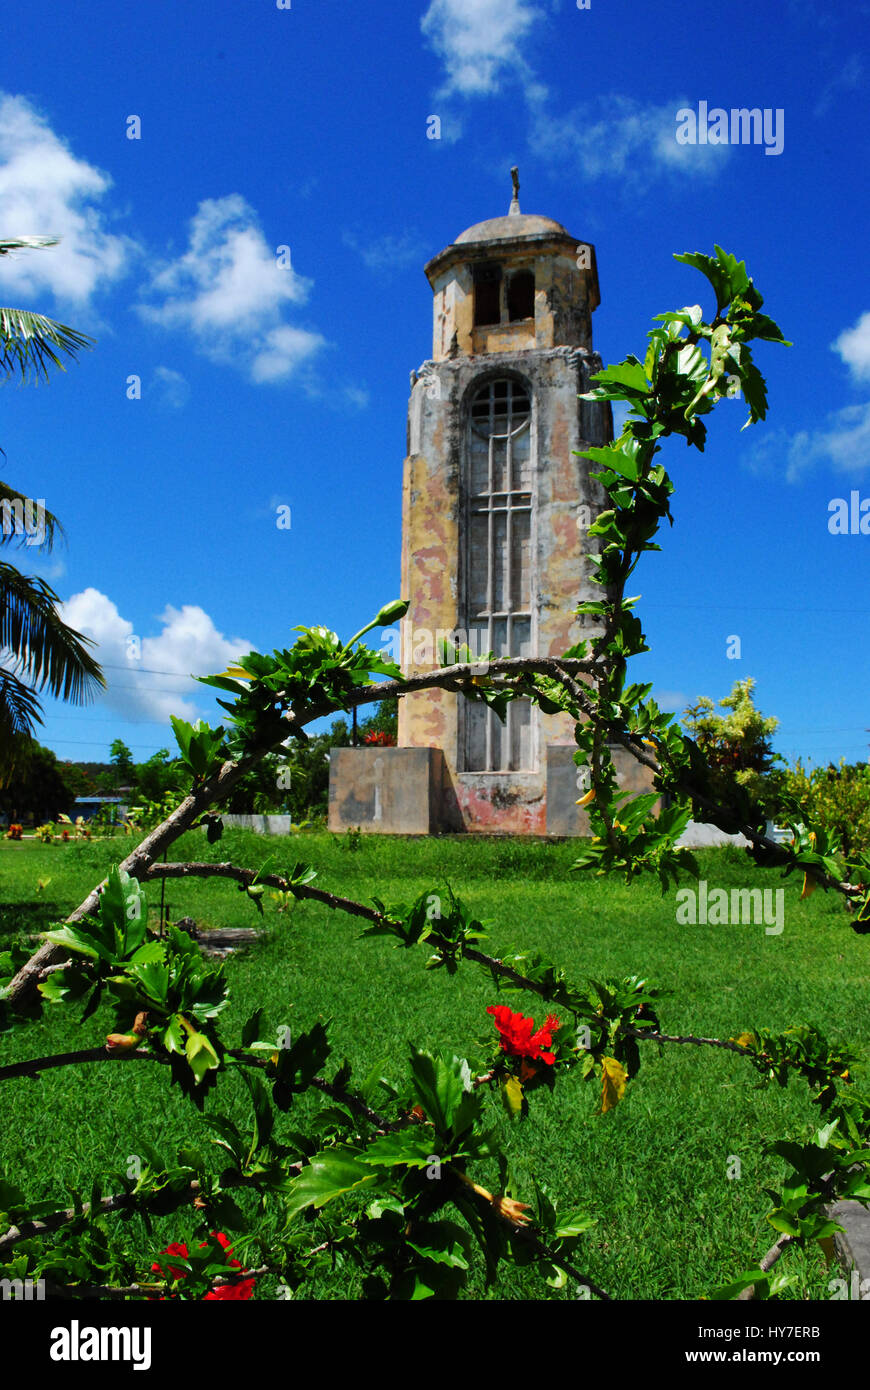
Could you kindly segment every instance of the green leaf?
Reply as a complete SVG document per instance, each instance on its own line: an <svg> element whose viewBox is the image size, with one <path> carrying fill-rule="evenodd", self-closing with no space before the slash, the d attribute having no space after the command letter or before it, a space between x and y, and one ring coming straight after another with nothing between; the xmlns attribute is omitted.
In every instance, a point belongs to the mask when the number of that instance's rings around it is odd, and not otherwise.
<svg viewBox="0 0 870 1390"><path fill-rule="evenodd" d="M407 1238L406 1244L417 1253L432 1262L468 1271L470 1255L470 1240L468 1234L452 1221L432 1221L415 1227L413 1237Z"/></svg>
<svg viewBox="0 0 870 1390"><path fill-rule="evenodd" d="M243 1070L242 1075L250 1093L255 1117L253 1138L249 1154L249 1161L258 1150L270 1140L274 1124L274 1115L266 1088L258 1076L250 1074L247 1070Z"/></svg>
<svg viewBox="0 0 870 1390"><path fill-rule="evenodd" d="M221 1137L211 1141L231 1154L240 1169L243 1165L245 1156L248 1150L248 1142L239 1132L235 1124L226 1117L222 1116L209 1115L203 1117L203 1123Z"/></svg>
<svg viewBox="0 0 870 1390"><path fill-rule="evenodd" d="M294 1092L305 1090L329 1057L331 1049L328 1037L329 1022L315 1024L311 1030L298 1036L289 1048L278 1049L277 1075L279 1080Z"/></svg>
<svg viewBox="0 0 870 1390"><path fill-rule="evenodd" d="M411 1043L411 1069L413 1086L420 1104L440 1135L450 1135L457 1120L466 1118L469 1108L464 1103L471 1091L471 1071L467 1061L453 1056L447 1057L418 1050Z"/></svg>
<svg viewBox="0 0 870 1390"><path fill-rule="evenodd" d="M715 246L716 255L715 259L698 252L675 254L674 259L693 266L704 274L712 285L716 294L718 311L730 303L735 296L744 293L751 283L746 271L744 262L738 262L734 256L723 251L721 247Z"/></svg>
<svg viewBox="0 0 870 1390"><path fill-rule="evenodd" d="M242 1048L250 1047L249 1046L260 1038L262 1020L264 1012L262 1006L256 1009L249 1017L243 1026L242 1035Z"/></svg>
<svg viewBox="0 0 870 1390"><path fill-rule="evenodd" d="M381 1136L366 1148L365 1154L366 1162L374 1167L390 1167L403 1166L416 1169L421 1169L429 1166L433 1159L431 1135L420 1135L416 1128L407 1128Z"/></svg>
<svg viewBox="0 0 870 1390"><path fill-rule="evenodd" d="M582 456L600 464L632 482L637 482L640 459L639 455L641 446L639 441L624 435L618 442L605 446L593 446L584 451Z"/></svg>
<svg viewBox="0 0 870 1390"><path fill-rule="evenodd" d="M185 1054L197 1084L201 1083L210 1070L217 1070L220 1065L219 1059L212 1044L205 1034L190 1029L185 1045Z"/></svg>
<svg viewBox="0 0 870 1390"><path fill-rule="evenodd" d="M164 1045L170 1053L183 1053L185 1049L185 1034L180 1015L176 1013L169 1018L163 1036Z"/></svg>
<svg viewBox="0 0 870 1390"><path fill-rule="evenodd" d="M580 1211L575 1211L558 1216L556 1228L554 1233L557 1238L564 1239L571 1239L580 1235L597 1223L597 1218Z"/></svg>
<svg viewBox="0 0 870 1390"><path fill-rule="evenodd" d="M610 365L600 371L593 374L592 381L613 393L619 388L619 398L630 399L647 395L651 389L643 365L636 357L629 355L623 362Z"/></svg>
<svg viewBox="0 0 870 1390"><path fill-rule="evenodd" d="M735 1280L728 1284L717 1287L709 1296L712 1301L730 1301L736 1299L740 1293L750 1286L760 1284L766 1277L762 1269L758 1268L743 1273Z"/></svg>
<svg viewBox="0 0 870 1390"><path fill-rule="evenodd" d="M77 926L66 926L47 933L45 940L78 954L82 954L92 959L102 959L110 964L114 963L115 953L96 936Z"/></svg>
<svg viewBox="0 0 870 1390"><path fill-rule="evenodd" d="M288 1218L309 1207L320 1208L337 1197L351 1191L372 1185L379 1180L379 1175L366 1164L358 1150L340 1147L314 1155L309 1165L289 1186L289 1196L285 1208Z"/></svg>
<svg viewBox="0 0 870 1390"><path fill-rule="evenodd" d="M75 1000L88 991L94 979L80 965L74 964L61 971L56 971L39 984L39 992L48 1002L57 1003Z"/></svg>

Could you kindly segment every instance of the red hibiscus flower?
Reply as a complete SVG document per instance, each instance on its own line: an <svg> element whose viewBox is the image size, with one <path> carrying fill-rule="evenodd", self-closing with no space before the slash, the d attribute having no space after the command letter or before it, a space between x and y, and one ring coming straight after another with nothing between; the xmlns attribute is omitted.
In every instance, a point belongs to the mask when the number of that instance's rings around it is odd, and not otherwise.
<svg viewBox="0 0 870 1390"><path fill-rule="evenodd" d="M225 1285L217 1285L205 1295L203 1301L247 1300L251 1298L255 1282L254 1277ZM221 1232L212 1232L212 1237L217 1240L227 1255L228 1264L238 1269L242 1268L241 1262L232 1258L232 1246L227 1236ZM176 1242L169 1245L162 1253L167 1255L188 1258L188 1249L185 1243ZM180 1279L186 1277L186 1271L169 1266L169 1272L173 1278ZM155 1262L152 1266L152 1272L161 1273L160 1264ZM199 1248L205 1248L208 1242L202 1242Z"/></svg>
<svg viewBox="0 0 870 1390"><path fill-rule="evenodd" d="M560 1026L558 1018L553 1015L548 1015L542 1027L536 1032L533 1018L527 1018L501 1004L487 1007L486 1013L493 1015L496 1028L500 1036L500 1047L507 1055L542 1061L548 1065L554 1065L555 1055L550 1049L552 1045L552 1035Z"/></svg>
<svg viewBox="0 0 870 1390"><path fill-rule="evenodd" d="M173 1242L162 1253L168 1255L177 1256L188 1259L188 1249L185 1243ZM169 1273L173 1278L178 1279L185 1277L186 1272L175 1267L169 1266ZM161 1265L156 1262L151 1266L152 1272L161 1272Z"/></svg>
<svg viewBox="0 0 870 1390"><path fill-rule="evenodd" d="M218 1285L205 1295L204 1301L215 1300L246 1300L251 1298L253 1291L255 1280L251 1278L226 1285ZM232 1247L227 1236L223 1232L211 1233L218 1241L226 1252L228 1263L238 1269L243 1267L239 1260L232 1258Z"/></svg>

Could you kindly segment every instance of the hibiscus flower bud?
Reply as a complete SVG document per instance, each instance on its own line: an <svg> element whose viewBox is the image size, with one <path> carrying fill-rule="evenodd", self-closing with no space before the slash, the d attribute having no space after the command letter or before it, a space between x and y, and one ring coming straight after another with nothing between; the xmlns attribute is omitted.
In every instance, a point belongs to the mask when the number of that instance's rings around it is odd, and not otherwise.
<svg viewBox="0 0 870 1390"><path fill-rule="evenodd" d="M385 605L379 612L374 621L374 626L388 626L393 622L402 618L406 615L410 604L409 600L396 600Z"/></svg>

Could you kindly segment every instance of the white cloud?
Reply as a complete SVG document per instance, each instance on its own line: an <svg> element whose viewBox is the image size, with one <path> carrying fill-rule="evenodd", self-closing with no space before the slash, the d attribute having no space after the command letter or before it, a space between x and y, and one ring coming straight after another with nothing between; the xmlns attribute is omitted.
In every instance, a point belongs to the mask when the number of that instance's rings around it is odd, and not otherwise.
<svg viewBox="0 0 870 1390"><path fill-rule="evenodd" d="M796 482L818 464L828 465L836 473L858 475L870 469L870 401L864 401L828 413L821 428L792 433L782 430L771 431L755 446L748 458L749 468L757 472L778 472L790 482ZM870 380L870 310L863 313L852 327L843 331L831 346L840 356L858 383Z"/></svg>
<svg viewBox="0 0 870 1390"><path fill-rule="evenodd" d="M730 145L679 145L676 140L677 112L687 104L684 98L660 104L643 104L629 95L611 94L562 113L551 107L548 90L526 56L535 27L551 9L543 0L432 0L421 22L422 32L444 65L444 83L434 99L496 97L518 83L527 102L530 118L529 145L533 153L562 170L572 161L585 177L618 177L636 189L648 186L664 172L699 177L714 177L730 154Z"/></svg>
<svg viewBox="0 0 870 1390"><path fill-rule="evenodd" d="M747 461L753 471L769 473L775 471L785 477L788 482L796 482L816 464L823 463L840 473L858 474L870 468L870 402L846 407L829 414L824 428L790 434L786 431L772 431L754 448Z"/></svg>
<svg viewBox="0 0 870 1390"><path fill-rule="evenodd" d="M679 716L688 705L689 701L685 693L681 691L655 689L652 694L661 710L674 713Z"/></svg>
<svg viewBox="0 0 870 1390"><path fill-rule="evenodd" d="M843 332L836 340L832 346L840 355L857 379L870 379L870 311L864 313L853 327Z"/></svg>
<svg viewBox="0 0 870 1390"><path fill-rule="evenodd" d="M190 395L190 386L183 374L174 369L160 365L154 370L154 388L156 399L160 405L174 409L182 409L188 400Z"/></svg>
<svg viewBox="0 0 870 1390"><path fill-rule="evenodd" d="M242 366L256 382L277 381L293 374L326 343L321 334L286 323L285 309L306 302L312 283L295 273L288 253L268 245L253 208L238 194L202 201L190 223L187 251L154 272L147 294L151 301L137 307L145 319L162 327L190 331L200 351L213 360Z"/></svg>
<svg viewBox="0 0 870 1390"><path fill-rule="evenodd" d="M357 252L368 269L376 273L392 272L416 264L422 265L427 258L427 246L422 237L415 233L387 234L364 241L360 236L352 232L345 232L343 242Z"/></svg>
<svg viewBox="0 0 870 1390"><path fill-rule="evenodd" d="M95 640L94 657L103 666L108 690L96 702L128 718L168 723L170 714L193 721L210 709L211 699L207 687L197 685L190 677L218 672L254 647L246 638L228 638L219 632L210 616L199 606L185 605L178 609L168 605L157 620L163 626L155 637L135 633L133 623L122 616L113 600L91 586L58 607L65 623ZM130 658L138 635L141 656Z"/></svg>
<svg viewBox="0 0 870 1390"><path fill-rule="evenodd" d="M825 114L835 104L840 93L853 91L861 85L864 77L864 65L858 53L852 53L847 58L841 70L824 85L812 113L817 118Z"/></svg>
<svg viewBox="0 0 870 1390"><path fill-rule="evenodd" d="M26 98L0 93L0 203L3 219L1 234L11 238L31 235L60 237L60 245L42 250L23 250L3 257L0 263L0 288L5 299L24 307L35 307L33 301L48 290L59 300L82 307L97 290L122 276L136 244L129 238L108 231L106 214L98 205L112 184L108 175L74 154Z"/></svg>
<svg viewBox="0 0 870 1390"><path fill-rule="evenodd" d="M676 114L686 103L678 99L660 104L643 104L630 96L611 94L579 106L559 117L539 106L533 113L530 144L536 154L563 169L570 161L588 177L617 177L637 188L647 186L663 173L686 174L708 178L717 174L730 154L729 145L679 145L676 140Z"/></svg>
<svg viewBox="0 0 870 1390"><path fill-rule="evenodd" d="M444 64L446 78L441 95L479 96L496 94L506 78L517 77L533 90L528 94L540 96L544 90L536 82L523 56L522 46L534 24L541 16L541 8L530 0L432 0L421 21L421 30Z"/></svg>
<svg viewBox="0 0 870 1390"><path fill-rule="evenodd" d="M365 388L349 385L344 388L343 395L347 404L356 409L363 409L367 408L370 400L370 392Z"/></svg>
<svg viewBox="0 0 870 1390"><path fill-rule="evenodd" d="M321 335L289 325L282 325L269 331L260 341L250 363L251 380L259 383L277 381L290 376L315 352L326 342Z"/></svg>

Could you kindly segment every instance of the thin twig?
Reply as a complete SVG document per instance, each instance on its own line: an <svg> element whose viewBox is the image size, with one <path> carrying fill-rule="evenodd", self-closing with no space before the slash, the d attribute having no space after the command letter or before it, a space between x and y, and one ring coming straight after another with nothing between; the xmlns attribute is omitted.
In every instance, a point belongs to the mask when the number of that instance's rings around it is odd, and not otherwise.
<svg viewBox="0 0 870 1390"><path fill-rule="evenodd" d="M766 1274L777 1262L789 1244L793 1241L794 1237L784 1232L775 1243L767 1252L760 1262L759 1267ZM735 1301L749 1301L754 1298L756 1285L752 1284L738 1294Z"/></svg>

